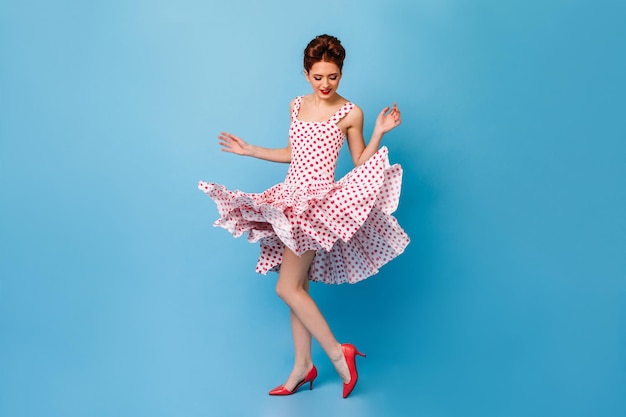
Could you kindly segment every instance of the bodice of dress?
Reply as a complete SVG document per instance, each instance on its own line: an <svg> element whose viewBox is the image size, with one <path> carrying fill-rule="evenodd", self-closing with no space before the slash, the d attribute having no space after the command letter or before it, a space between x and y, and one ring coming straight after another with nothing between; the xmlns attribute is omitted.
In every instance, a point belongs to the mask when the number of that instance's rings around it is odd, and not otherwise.
<svg viewBox="0 0 626 417"><path fill-rule="evenodd" d="M355 106L350 102L346 102L327 122L309 122L298 119L302 97L297 97L294 102L289 133L292 149L291 162L284 185L290 188L303 188L313 192L325 190L333 186L338 156L344 140L346 136L336 124Z"/></svg>

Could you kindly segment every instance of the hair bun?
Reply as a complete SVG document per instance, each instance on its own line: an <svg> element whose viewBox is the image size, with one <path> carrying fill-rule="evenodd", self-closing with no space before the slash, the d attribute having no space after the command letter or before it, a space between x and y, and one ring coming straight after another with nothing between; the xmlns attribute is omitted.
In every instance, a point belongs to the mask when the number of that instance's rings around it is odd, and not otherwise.
<svg viewBox="0 0 626 417"><path fill-rule="evenodd" d="M304 69L308 72L314 63L322 61L331 62L336 64L341 71L345 57L345 51L339 39L330 35L324 34L318 36L309 42L304 51Z"/></svg>

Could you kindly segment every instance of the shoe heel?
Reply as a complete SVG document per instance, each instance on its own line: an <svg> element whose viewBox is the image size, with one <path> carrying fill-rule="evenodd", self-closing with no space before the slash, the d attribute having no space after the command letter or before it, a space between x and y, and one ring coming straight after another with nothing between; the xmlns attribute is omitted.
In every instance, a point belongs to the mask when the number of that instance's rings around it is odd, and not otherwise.
<svg viewBox="0 0 626 417"><path fill-rule="evenodd" d="M360 352L355 350L355 352L358 356L359 355L363 357L367 357L365 356L367 355Z"/></svg>
<svg viewBox="0 0 626 417"><path fill-rule="evenodd" d="M313 380L311 380L310 383L310 390L314 389L313 388Z"/></svg>

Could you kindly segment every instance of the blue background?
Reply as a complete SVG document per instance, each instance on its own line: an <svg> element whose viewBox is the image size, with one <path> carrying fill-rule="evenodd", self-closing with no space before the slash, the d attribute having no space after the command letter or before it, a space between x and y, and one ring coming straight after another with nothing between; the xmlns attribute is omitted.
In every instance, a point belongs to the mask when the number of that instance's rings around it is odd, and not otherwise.
<svg viewBox="0 0 626 417"><path fill-rule="evenodd" d="M626 7L623 1L335 1L305 2L232 0L227 2L177 1L66 1L3 1L0 6L0 416L483 416L625 416L626 412L626 157L624 26ZM301 53L309 39L324 32L340 37L348 52L340 93L364 108L366 137L380 108L397 100L404 124L384 138L393 161L404 165L403 199L396 215L413 240L406 252L374 277L356 285L311 287L339 340L354 343L369 356L358 363L362 379L350 400L341 400L341 382L316 343L313 357L321 372L314 389L286 398L270 398L266 391L283 382L291 368L292 352L287 309L274 294L275 274L264 278L253 273L259 248L211 226L218 214L213 203L195 187L200 179L258 192L282 180L288 166L220 153L215 136L224 129L262 146L283 147L287 140L289 99L311 91L302 74ZM348 155L343 150L337 176L351 169Z"/></svg>

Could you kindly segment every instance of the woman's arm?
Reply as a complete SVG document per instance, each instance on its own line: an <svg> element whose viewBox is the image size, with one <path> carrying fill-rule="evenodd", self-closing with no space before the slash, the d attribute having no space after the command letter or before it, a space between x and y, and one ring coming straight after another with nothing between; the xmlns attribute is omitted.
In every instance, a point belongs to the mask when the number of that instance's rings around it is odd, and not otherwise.
<svg viewBox="0 0 626 417"><path fill-rule="evenodd" d="M284 148L278 148L274 149L261 147L249 144L242 139L226 132L222 132L219 136L219 143L222 147L221 151L234 153L238 155L249 156L264 160L275 162L287 163L291 163L291 142L289 139L287 146ZM293 110L295 99L290 102L290 115Z"/></svg>
<svg viewBox="0 0 626 417"><path fill-rule="evenodd" d="M349 149L355 166L358 166L362 164L378 151L383 135L397 126L401 123L400 112L394 102L391 112L389 106L383 109L376 119L375 127L369 142L366 147L363 135L363 112L359 107L355 106L351 112L347 114L349 125L346 131Z"/></svg>
<svg viewBox="0 0 626 417"><path fill-rule="evenodd" d="M229 133L223 132L218 137L219 143L222 147L222 151L244 156L249 156L269 161L287 163L291 162L291 145L290 140L285 148L270 149L249 144L242 139Z"/></svg>

